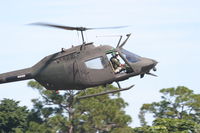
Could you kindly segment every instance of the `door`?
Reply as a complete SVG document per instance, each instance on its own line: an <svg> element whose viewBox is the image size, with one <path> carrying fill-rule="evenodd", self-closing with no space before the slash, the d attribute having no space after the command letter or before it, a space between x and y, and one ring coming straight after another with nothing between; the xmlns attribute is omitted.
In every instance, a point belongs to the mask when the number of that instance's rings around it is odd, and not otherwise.
<svg viewBox="0 0 200 133"><path fill-rule="evenodd" d="M106 57L102 56L98 56L100 57L94 57L96 58L89 59L84 62L88 75L88 77L90 81L90 83L95 84L105 84L111 81L112 79L113 81L114 75L112 71L111 70L113 69L110 69L109 63Z"/></svg>

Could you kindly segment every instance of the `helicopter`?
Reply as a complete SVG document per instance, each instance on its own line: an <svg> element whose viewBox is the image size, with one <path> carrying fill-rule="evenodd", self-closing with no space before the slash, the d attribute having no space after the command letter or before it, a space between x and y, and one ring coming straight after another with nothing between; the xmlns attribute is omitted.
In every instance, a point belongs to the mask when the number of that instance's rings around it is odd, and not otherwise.
<svg viewBox="0 0 200 133"><path fill-rule="evenodd" d="M45 57L37 63L31 67L6 73L0 74L0 84L31 79L34 79L47 89L56 91L61 90L84 90L87 88L93 87L101 85L107 85L116 82L119 88L118 90L113 90L91 95L82 96L81 98L86 98L101 95L122 91L127 90L133 87L135 85L125 88L121 88L119 82L129 79L130 77L139 76L143 78L145 74L156 76L158 76L150 72L151 70L156 71L157 61L149 58L142 57L131 52L123 48L126 43L131 35L132 34L127 34L125 40L121 43L122 37L121 35L120 38L116 47L116 48L109 45L105 45L95 46L93 42L86 43L85 41L83 32L88 30L99 29L120 28L124 27L109 27L97 28L75 27L67 26L45 23L32 23L35 25L45 26L57 28L67 30L73 30L81 32L82 44L66 49L63 48L58 52ZM115 57L119 58L117 60L120 64L118 68L115 67L113 61L111 60Z"/></svg>

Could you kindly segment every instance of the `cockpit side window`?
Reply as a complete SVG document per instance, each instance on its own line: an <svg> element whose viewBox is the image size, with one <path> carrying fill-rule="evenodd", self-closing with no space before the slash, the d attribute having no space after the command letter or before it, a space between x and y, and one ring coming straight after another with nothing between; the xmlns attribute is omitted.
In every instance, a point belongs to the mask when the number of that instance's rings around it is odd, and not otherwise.
<svg viewBox="0 0 200 133"><path fill-rule="evenodd" d="M137 55L124 49L121 49L121 52L123 55L129 62L134 63L140 61L140 58L139 60L140 56Z"/></svg>
<svg viewBox="0 0 200 133"><path fill-rule="evenodd" d="M85 64L87 68L92 69L104 69L104 64L103 66L104 62L103 57L98 57L96 58L95 58L85 61Z"/></svg>

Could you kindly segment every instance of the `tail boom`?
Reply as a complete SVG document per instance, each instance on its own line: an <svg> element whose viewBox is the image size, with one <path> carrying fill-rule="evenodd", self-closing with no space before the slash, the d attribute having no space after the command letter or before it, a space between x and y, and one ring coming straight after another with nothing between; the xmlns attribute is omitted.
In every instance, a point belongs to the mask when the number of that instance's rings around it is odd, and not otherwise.
<svg viewBox="0 0 200 133"><path fill-rule="evenodd" d="M33 68L28 68L20 70L4 73L2 74L0 74L0 84L12 82L24 80L31 79L33 78L32 69Z"/></svg>

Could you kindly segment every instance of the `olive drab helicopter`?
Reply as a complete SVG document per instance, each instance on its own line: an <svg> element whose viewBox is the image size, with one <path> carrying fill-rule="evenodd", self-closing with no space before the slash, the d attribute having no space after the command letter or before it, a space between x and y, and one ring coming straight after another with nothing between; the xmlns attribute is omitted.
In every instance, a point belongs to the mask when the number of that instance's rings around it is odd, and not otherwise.
<svg viewBox="0 0 200 133"><path fill-rule="evenodd" d="M87 95L80 98L84 98L117 92L127 90L133 87L135 85L125 88L121 88L119 82L127 79L134 76L140 75L142 79L146 73L155 77L157 75L150 73L150 70L156 71L157 61L139 56L123 48L129 38L131 34L127 34L125 40L121 43L122 37L121 35L116 48L106 45L95 46L93 43L85 43L84 36L83 32L89 30L97 29L124 28L122 27L110 27L96 28L74 27L64 26L52 24L44 23L32 23L35 25L45 26L63 29L66 30L73 30L80 31L82 39L82 45L74 46L68 49L62 49L58 52L51 55L47 56L40 61L36 64L29 68L19 70L0 74L0 84L30 79L34 79L47 89L50 90L83 90L90 87L96 87L94 86L113 84L111 83L116 82L119 88L118 90L104 92L97 94Z"/></svg>

